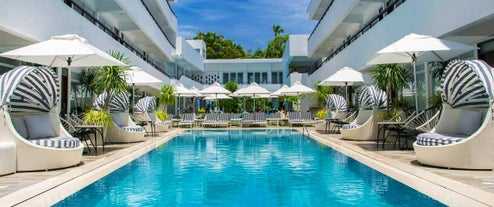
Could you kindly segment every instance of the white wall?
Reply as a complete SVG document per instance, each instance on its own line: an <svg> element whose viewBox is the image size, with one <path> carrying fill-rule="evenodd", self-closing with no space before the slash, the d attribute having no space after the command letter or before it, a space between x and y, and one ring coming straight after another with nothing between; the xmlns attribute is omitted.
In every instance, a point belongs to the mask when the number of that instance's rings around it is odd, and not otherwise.
<svg viewBox="0 0 494 207"><path fill-rule="evenodd" d="M175 49L167 40L166 37L157 25L153 19L147 11L142 2L133 0L116 0L120 6L136 24L140 29L158 48L164 55L168 60L171 60L171 56ZM172 39L177 37L168 37Z"/></svg>
<svg viewBox="0 0 494 207"><path fill-rule="evenodd" d="M375 54L379 50L410 33L425 34L440 37L465 25L473 23L482 18L492 15L494 11L494 1L490 0L477 0L473 1L455 0L409 0L404 3L393 12L372 28L315 72L309 76L310 83L315 83L328 77L337 70L345 66L348 66L358 70L363 69L366 62L370 60Z"/></svg>
<svg viewBox="0 0 494 207"><path fill-rule="evenodd" d="M316 29L309 40L308 45L308 52L310 57L314 56L317 50L328 37L332 33L334 32L337 27L344 19L347 15L352 9L354 7L359 3L359 0L334 0L334 2L329 9L326 14L318 25Z"/></svg>
<svg viewBox="0 0 494 207"><path fill-rule="evenodd" d="M16 1L3 1L0 10L0 30L16 35L22 34L22 38L25 38L34 42L44 41L55 35L68 34L77 34L87 39L90 44L104 51L114 50L122 52L129 58L131 64L139 67L148 73L167 83L171 80L161 73L123 46L117 42L111 37L98 28L61 1L44 1L18 0Z"/></svg>
<svg viewBox="0 0 494 207"><path fill-rule="evenodd" d="M180 61L184 61L185 63L189 68L190 69L195 72L203 72L204 70L204 59L200 54L200 53L193 48L186 40L181 37L177 37L176 46L176 51L174 55L174 59L178 59Z"/></svg>

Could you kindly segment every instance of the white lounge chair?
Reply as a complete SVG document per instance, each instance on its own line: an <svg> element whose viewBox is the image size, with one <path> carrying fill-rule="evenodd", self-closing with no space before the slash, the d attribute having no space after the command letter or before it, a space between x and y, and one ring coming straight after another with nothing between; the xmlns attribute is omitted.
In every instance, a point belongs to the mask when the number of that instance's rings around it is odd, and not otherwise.
<svg viewBox="0 0 494 207"><path fill-rule="evenodd" d="M340 130L343 139L356 140L376 140L377 138L378 127L377 124L381 119L383 111L379 109L386 106L387 102L386 93L375 86L369 86L363 88L359 97L359 102L360 108L356 119L352 123L343 125Z"/></svg>
<svg viewBox="0 0 494 207"><path fill-rule="evenodd" d="M4 74L0 78L0 102L1 106L0 113L0 141L11 142L16 144L17 171L33 171L63 168L78 165L82 160L83 146L79 139L72 137L62 126L58 115L57 106L60 96L59 82L56 75L52 70L48 68L24 66L20 66Z"/></svg>
<svg viewBox="0 0 494 207"><path fill-rule="evenodd" d="M110 105L110 113L112 117L112 124L108 128L106 139L105 141L111 143L128 143L144 141L145 129L142 127L135 124L130 117L128 112L129 106L127 93L111 94ZM92 105L97 109L101 108L104 104L106 93L102 94L101 93Z"/></svg>
<svg viewBox="0 0 494 207"><path fill-rule="evenodd" d="M180 118L181 118L180 122L178 124L179 128L181 126L189 126L191 129L194 125L195 119L195 114L193 113L183 113L185 114L180 114Z"/></svg>
<svg viewBox="0 0 494 207"><path fill-rule="evenodd" d="M467 169L494 169L494 156L492 155L494 147L494 141L493 137L494 131L493 119L494 77L493 70L489 65L484 62L479 60L471 61L464 61L457 60L449 62L443 75L442 89L443 107L441 115L437 124L430 133L425 133L417 135L417 140L413 145L418 162L427 165L450 168Z"/></svg>

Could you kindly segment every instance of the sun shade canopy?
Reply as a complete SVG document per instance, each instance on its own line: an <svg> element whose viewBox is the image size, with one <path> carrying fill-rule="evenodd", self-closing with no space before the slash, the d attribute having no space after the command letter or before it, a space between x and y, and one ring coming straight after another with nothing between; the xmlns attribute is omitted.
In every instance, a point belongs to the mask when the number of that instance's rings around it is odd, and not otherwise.
<svg viewBox="0 0 494 207"><path fill-rule="evenodd" d="M129 107L129 99L127 93L123 92L119 93L111 92L110 104L109 107L110 111L115 112L123 112L128 111ZM97 110L101 110L103 107L105 103L106 95L107 97L106 91L98 96L93 104L93 105Z"/></svg>
<svg viewBox="0 0 494 207"><path fill-rule="evenodd" d="M453 108L464 107L489 107L489 99L494 99L494 73L492 68L488 64L481 60L453 60L448 64L442 77L442 83L441 88L443 89L442 96L442 100Z"/></svg>
<svg viewBox="0 0 494 207"><path fill-rule="evenodd" d="M334 110L342 111L346 111L347 109L347 103L344 97L340 95L334 94L329 94L326 99L327 105L327 109L330 111L336 111Z"/></svg>
<svg viewBox="0 0 494 207"><path fill-rule="evenodd" d="M376 86L372 85L374 86L369 86L362 88L359 98L359 105L360 107L365 109L380 108L385 108L387 104L387 96L385 92L380 89Z"/></svg>
<svg viewBox="0 0 494 207"><path fill-rule="evenodd" d="M135 112L154 112L156 109L156 98L153 96L147 96L137 100L139 101L135 104L134 109Z"/></svg>
<svg viewBox="0 0 494 207"><path fill-rule="evenodd" d="M54 71L48 68L41 67L21 66L8 71L0 77L0 100L2 106L9 106L11 112L49 112L52 108L56 107L60 97L60 91L57 77Z"/></svg>

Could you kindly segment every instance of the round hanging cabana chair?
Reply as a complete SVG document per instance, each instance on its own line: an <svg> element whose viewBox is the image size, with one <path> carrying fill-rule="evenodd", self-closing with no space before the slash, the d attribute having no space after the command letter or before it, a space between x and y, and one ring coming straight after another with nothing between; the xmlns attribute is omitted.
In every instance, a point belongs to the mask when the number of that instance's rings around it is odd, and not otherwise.
<svg viewBox="0 0 494 207"><path fill-rule="evenodd" d="M381 121L383 111L382 109L386 107L387 103L387 96L385 92L381 90L376 86L367 86L362 88L360 93L358 102L359 104L359 111L356 118L352 123L343 125L340 131L343 139L362 141L367 140L377 140L377 133L378 129L377 122Z"/></svg>
<svg viewBox="0 0 494 207"><path fill-rule="evenodd" d="M453 60L447 65L442 78L442 91L443 109L437 124L431 132L419 134L416 141L413 145L418 162L422 164L447 168L468 169L494 169L494 132L492 106L494 95L494 71L488 64L480 60Z"/></svg>
<svg viewBox="0 0 494 207"><path fill-rule="evenodd" d="M157 132L161 132L166 131L169 127L170 122L168 121L163 121L158 118L156 112L156 98L153 96L147 96L138 100L134 107L133 118L134 116L135 121L153 122L151 123L154 124L155 130ZM150 126L148 125L143 126L145 127L146 131L151 131Z"/></svg>
<svg viewBox="0 0 494 207"><path fill-rule="evenodd" d="M127 95L124 91L120 93L111 93L109 108L112 119L112 124L108 126L106 138L105 142L112 143L128 143L144 141L145 132L144 128L135 124L132 120L128 112L129 108L129 100ZM98 96L92 106L97 110L101 109L105 103L106 97L106 93L103 93Z"/></svg>
<svg viewBox="0 0 494 207"><path fill-rule="evenodd" d="M82 160L83 146L78 138L72 137L62 126L58 114L58 107L60 92L57 76L52 69L41 67L21 66L7 72L0 77L0 101L1 105L0 114L0 140L16 143L17 171L36 171L63 168L73 166L80 164Z"/></svg>

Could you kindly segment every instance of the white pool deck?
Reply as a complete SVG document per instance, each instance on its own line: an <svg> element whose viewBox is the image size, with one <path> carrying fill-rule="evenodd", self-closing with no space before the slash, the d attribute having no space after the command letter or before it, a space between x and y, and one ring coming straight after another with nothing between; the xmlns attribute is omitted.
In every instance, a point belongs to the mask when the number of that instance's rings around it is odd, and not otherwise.
<svg viewBox="0 0 494 207"><path fill-rule="evenodd" d="M494 171L482 171L454 170L422 166L417 163L413 151L402 151L389 149L377 151L374 142L361 142L341 140L338 134L321 134L310 128L310 137L341 152L389 176L402 182L411 187L444 203L449 206L494 206ZM83 157L83 164L75 167L57 170L37 172L24 172L0 176L0 206L50 206L77 191L142 155L166 142L188 129L178 129L174 128L165 133L161 133L159 137L150 137L144 142L130 144L106 145L107 153Z"/></svg>

